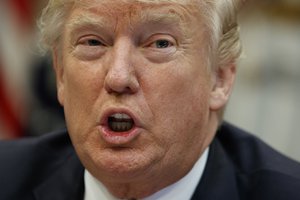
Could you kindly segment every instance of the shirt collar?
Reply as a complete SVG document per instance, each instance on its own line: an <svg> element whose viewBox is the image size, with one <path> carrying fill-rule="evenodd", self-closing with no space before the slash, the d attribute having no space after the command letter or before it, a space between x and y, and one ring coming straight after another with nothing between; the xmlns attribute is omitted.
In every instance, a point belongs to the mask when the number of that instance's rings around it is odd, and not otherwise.
<svg viewBox="0 0 300 200"><path fill-rule="evenodd" d="M191 199L192 196L203 174L207 161L209 148L207 148L195 164L188 174L178 181L157 192L150 196L143 199L144 200L163 200L170 199L174 200ZM103 184L94 177L85 169L84 175L85 191L84 200L119 200L110 194Z"/></svg>

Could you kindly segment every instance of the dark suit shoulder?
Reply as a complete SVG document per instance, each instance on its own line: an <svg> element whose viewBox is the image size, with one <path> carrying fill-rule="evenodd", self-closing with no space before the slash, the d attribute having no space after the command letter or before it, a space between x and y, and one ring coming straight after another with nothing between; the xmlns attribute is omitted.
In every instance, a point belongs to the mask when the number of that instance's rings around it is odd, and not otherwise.
<svg viewBox="0 0 300 200"><path fill-rule="evenodd" d="M256 137L250 134L227 123L224 123L220 128L217 134L217 138L220 142L228 157L235 168L240 188L244 195L246 194L249 199L257 199L255 200L264 199L288 199L292 200L296 199L300 199L300 164L297 162L283 155Z"/></svg>
<svg viewBox="0 0 300 200"><path fill-rule="evenodd" d="M59 156L63 153L67 154L73 150L69 137L65 129L60 131L48 133L42 136L25 138L14 140L6 140L0 141L0 160L9 165L14 164L18 165L24 160L28 161L22 164L22 165L31 161L41 160L47 160L52 157Z"/></svg>
<svg viewBox="0 0 300 200"><path fill-rule="evenodd" d="M15 140L0 141L0 184L1 188L5 188L5 190L0 190L0 197L5 196L3 193L10 194L17 193L21 194L26 192L58 168L69 156L74 155L74 151L67 133L65 129L61 131L54 132L38 137L27 138Z"/></svg>

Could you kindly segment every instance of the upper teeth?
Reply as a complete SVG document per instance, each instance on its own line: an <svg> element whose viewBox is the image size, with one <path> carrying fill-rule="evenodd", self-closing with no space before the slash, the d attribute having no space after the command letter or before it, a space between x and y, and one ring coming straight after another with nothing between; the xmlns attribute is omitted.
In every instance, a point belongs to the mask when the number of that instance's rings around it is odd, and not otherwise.
<svg viewBox="0 0 300 200"><path fill-rule="evenodd" d="M113 117L117 119L130 119L132 118L128 115L123 113L116 113L110 116Z"/></svg>

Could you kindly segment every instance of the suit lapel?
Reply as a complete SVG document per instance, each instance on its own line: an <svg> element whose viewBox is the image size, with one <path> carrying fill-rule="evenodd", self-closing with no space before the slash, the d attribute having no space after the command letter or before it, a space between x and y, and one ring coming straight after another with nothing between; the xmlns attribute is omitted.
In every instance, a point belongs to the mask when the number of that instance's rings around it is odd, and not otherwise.
<svg viewBox="0 0 300 200"><path fill-rule="evenodd" d="M234 167L227 156L219 141L216 138L210 147L210 151L207 164L204 173L200 182L197 187L195 192L191 200L216 200L220 199L225 200L238 200L239 196Z"/></svg>
<svg viewBox="0 0 300 200"><path fill-rule="evenodd" d="M83 200L84 188L84 181L83 179L84 169L80 162L75 153L72 153L61 166L34 190L34 194L37 200L70 200L68 199L77 200Z"/></svg>

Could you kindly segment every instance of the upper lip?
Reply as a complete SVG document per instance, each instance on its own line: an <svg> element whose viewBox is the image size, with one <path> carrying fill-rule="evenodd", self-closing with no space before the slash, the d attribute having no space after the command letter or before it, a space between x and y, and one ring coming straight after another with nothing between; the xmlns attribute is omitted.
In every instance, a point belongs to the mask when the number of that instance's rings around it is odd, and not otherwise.
<svg viewBox="0 0 300 200"><path fill-rule="evenodd" d="M102 114L100 118L100 125L105 126L109 125L108 124L108 118L112 115L118 113L126 114L127 115L131 117L133 121L135 126L138 127L142 127L142 124L139 118L133 112L128 109L124 108L108 108L110 109L106 109Z"/></svg>

